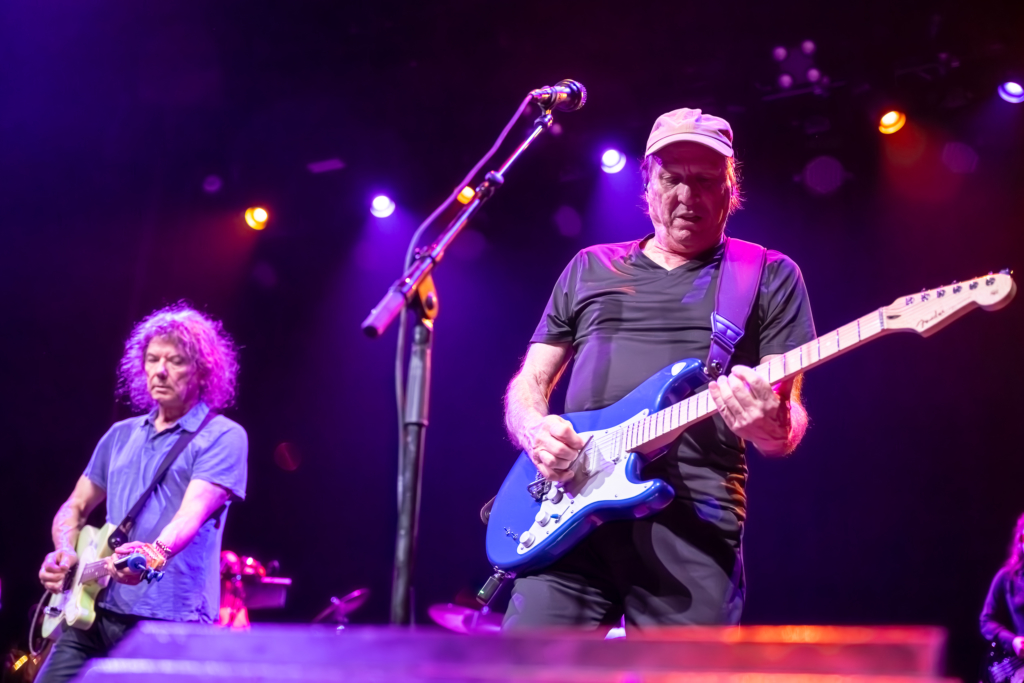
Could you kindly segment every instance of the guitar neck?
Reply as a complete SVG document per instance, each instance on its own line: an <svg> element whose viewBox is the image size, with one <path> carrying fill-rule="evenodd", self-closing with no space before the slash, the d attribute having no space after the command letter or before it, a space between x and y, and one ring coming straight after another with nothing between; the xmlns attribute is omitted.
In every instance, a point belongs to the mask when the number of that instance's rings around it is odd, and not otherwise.
<svg viewBox="0 0 1024 683"><path fill-rule="evenodd" d="M881 308L850 323L756 367L755 371L773 385L790 379L807 370L857 347L876 337L895 330L887 329L885 321L885 309ZM626 450L647 454L668 444L687 428L699 421L716 413L717 409L706 389L665 409L624 426L626 433Z"/></svg>
<svg viewBox="0 0 1024 683"><path fill-rule="evenodd" d="M89 563L84 566L79 579L79 583L85 583L96 580L107 575L106 563L104 559Z"/></svg>

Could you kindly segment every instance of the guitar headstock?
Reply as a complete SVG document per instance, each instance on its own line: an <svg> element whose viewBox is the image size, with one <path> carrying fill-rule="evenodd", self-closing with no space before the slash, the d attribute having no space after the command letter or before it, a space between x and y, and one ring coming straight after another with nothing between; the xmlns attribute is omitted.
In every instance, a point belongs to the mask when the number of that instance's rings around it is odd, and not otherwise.
<svg viewBox="0 0 1024 683"><path fill-rule="evenodd" d="M1000 309L1008 304L1016 294L1016 285L1009 271L1004 271L898 298L890 305L882 308L886 328L910 330L925 336L932 334L962 315L976 307L991 311Z"/></svg>
<svg viewBox="0 0 1024 683"><path fill-rule="evenodd" d="M138 573L142 575L142 579L149 583L162 580L164 576L164 572L149 566L146 556L142 553L134 553L115 562L115 567L120 568L126 567L134 573Z"/></svg>

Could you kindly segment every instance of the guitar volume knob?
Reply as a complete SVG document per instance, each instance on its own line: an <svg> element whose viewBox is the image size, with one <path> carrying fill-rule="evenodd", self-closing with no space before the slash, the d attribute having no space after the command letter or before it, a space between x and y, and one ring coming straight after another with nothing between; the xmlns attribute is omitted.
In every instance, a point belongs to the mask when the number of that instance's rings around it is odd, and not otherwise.
<svg viewBox="0 0 1024 683"><path fill-rule="evenodd" d="M535 520L538 525L543 527L549 523L551 516L547 511L541 510L535 515Z"/></svg>
<svg viewBox="0 0 1024 683"><path fill-rule="evenodd" d="M520 541L524 548L528 548L532 546L534 542L535 538L533 534L528 531L526 531L521 534Z"/></svg>

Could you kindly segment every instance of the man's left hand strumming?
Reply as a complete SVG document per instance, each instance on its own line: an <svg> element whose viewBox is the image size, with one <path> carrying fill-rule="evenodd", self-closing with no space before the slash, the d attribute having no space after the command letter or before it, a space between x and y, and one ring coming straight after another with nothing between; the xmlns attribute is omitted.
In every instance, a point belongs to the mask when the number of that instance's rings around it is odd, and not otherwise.
<svg viewBox="0 0 1024 683"><path fill-rule="evenodd" d="M158 571L162 570L166 564L169 553L165 553L158 545L134 541L123 544L115 550L115 554L107 558L107 572L116 582L128 585L136 585L141 582L143 577L142 573L133 571L126 567L119 570L115 568L114 563L118 560L135 553L142 554L146 559L148 568Z"/></svg>
<svg viewBox="0 0 1024 683"><path fill-rule="evenodd" d="M748 367L737 364L729 375L724 375L709 384L708 390L727 427L738 436L752 443L765 455L783 455L792 452L801 439L806 428L806 414L798 399L793 395L791 383L786 383L774 389L766 379Z"/></svg>

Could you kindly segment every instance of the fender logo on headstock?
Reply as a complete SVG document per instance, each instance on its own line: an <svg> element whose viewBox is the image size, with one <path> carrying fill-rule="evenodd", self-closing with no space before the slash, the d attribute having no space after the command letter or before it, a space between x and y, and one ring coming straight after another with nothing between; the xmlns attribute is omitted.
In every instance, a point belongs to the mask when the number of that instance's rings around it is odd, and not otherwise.
<svg viewBox="0 0 1024 683"><path fill-rule="evenodd" d="M917 321L916 325L918 328L922 329L929 324L935 320L945 315L946 311L944 310L935 310L929 318L923 318Z"/></svg>

